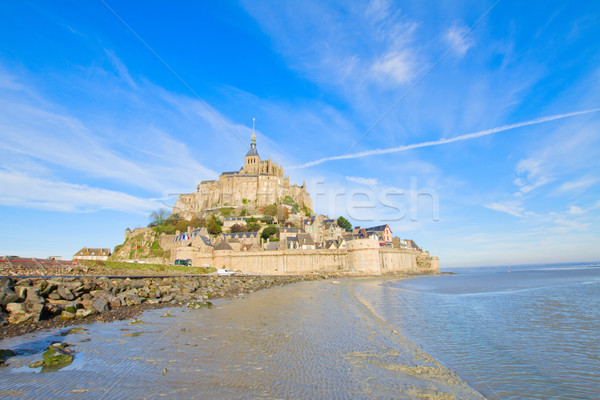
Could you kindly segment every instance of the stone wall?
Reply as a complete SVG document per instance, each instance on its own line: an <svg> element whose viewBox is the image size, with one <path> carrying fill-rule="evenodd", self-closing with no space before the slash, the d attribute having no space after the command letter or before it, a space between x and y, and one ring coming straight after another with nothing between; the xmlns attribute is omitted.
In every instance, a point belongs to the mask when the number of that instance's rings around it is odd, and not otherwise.
<svg viewBox="0 0 600 400"><path fill-rule="evenodd" d="M421 273L440 273L436 257L434 261L426 254L414 250L404 249L380 248L377 242L367 239L349 241L347 249L335 250L287 250L250 252L226 250L217 250L210 253L202 253L198 248L190 247L179 247L173 252L172 261L176 259L191 259L193 266L208 266L216 268L223 268L245 272L278 275L286 274L327 273L333 273L340 272L376 275L400 273L414 274Z"/></svg>

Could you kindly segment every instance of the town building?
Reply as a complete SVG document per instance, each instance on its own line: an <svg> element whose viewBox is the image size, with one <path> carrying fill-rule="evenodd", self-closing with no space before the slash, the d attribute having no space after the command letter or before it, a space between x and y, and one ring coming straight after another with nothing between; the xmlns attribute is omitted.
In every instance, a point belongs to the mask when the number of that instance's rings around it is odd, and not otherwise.
<svg viewBox="0 0 600 400"><path fill-rule="evenodd" d="M108 248L89 248L85 247L80 250L73 256L73 260L84 260L103 261L107 260L111 254L111 250Z"/></svg>

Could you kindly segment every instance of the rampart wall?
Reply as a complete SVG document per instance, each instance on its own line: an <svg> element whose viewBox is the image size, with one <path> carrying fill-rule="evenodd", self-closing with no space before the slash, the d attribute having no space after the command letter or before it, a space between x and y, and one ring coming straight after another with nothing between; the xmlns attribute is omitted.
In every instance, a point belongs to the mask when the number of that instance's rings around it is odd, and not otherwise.
<svg viewBox="0 0 600 400"><path fill-rule="evenodd" d="M276 275L289 274L305 274L315 272L340 272L379 275L402 273L410 274L433 273L439 273L439 268L436 257L434 262L426 263L417 261L418 257L423 257L423 253L414 250L404 249L380 248L377 243L369 240L361 240L341 250L294 250L260 251L255 252L224 250L216 250L211 253L202 253L199 249L192 247L185 247L177 248L173 259L191 259L194 266L210 266L216 268L223 268L245 272Z"/></svg>

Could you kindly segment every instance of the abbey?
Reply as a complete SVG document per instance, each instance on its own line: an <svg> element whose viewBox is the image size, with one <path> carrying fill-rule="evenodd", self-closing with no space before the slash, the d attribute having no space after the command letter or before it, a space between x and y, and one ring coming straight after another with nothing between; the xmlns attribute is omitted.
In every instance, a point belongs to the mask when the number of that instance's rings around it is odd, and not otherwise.
<svg viewBox="0 0 600 400"><path fill-rule="evenodd" d="M218 180L203 181L197 185L196 192L189 194L183 194L178 197L173 209L173 214L177 214L181 217L189 220L195 216L201 216L204 211L221 207L260 207L281 202L288 196L301 207L312 209L312 201L306 189L306 183L301 186L289 184L289 177L285 175L283 168L276 163L272 162L270 157L266 160L261 160L256 147L256 138L253 127L250 148L245 156L243 167L238 171L220 173Z"/></svg>

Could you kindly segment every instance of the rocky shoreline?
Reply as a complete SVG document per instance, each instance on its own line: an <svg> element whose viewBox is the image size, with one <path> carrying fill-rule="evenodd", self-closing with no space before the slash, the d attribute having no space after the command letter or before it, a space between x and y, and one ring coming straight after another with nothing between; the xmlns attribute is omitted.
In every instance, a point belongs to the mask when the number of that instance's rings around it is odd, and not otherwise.
<svg viewBox="0 0 600 400"><path fill-rule="evenodd" d="M145 277L100 277L86 276L68 277L22 278L4 277L0 279L0 339L11 337L42 329L51 329L92 322L106 322L132 318L148 309L186 305L193 308L210 307L210 299L241 297L258 290L297 282L341 277L337 274L312 274L308 275L266 276L219 276Z"/></svg>

